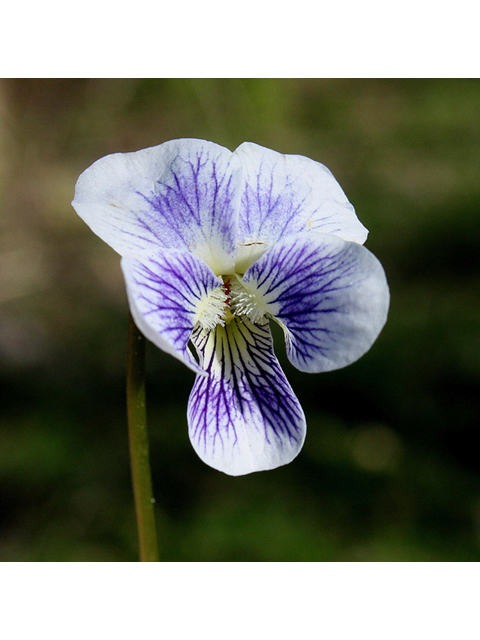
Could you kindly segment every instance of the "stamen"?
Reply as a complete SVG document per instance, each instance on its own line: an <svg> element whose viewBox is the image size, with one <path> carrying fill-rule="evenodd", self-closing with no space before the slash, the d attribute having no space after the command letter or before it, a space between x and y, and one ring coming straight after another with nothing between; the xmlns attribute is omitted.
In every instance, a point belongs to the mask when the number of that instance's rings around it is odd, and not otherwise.
<svg viewBox="0 0 480 640"><path fill-rule="evenodd" d="M248 291L243 284L239 281L238 276L230 282L230 307L234 315L246 316L251 322L256 323L267 314L266 312L262 307L255 293Z"/></svg>
<svg viewBox="0 0 480 640"><path fill-rule="evenodd" d="M228 296L224 286L220 286L213 290L203 302L200 306L197 313L196 320L204 330L212 330L219 324L223 326L225 325L225 320L226 312L228 309Z"/></svg>
<svg viewBox="0 0 480 640"><path fill-rule="evenodd" d="M253 323L257 323L266 315L266 311L261 304L255 293L247 290L237 274L233 276L225 276L223 285L213 290L203 301L199 306L195 320L195 324L200 326L201 330L208 331L212 330L218 325L225 326L236 316L245 317Z"/></svg>

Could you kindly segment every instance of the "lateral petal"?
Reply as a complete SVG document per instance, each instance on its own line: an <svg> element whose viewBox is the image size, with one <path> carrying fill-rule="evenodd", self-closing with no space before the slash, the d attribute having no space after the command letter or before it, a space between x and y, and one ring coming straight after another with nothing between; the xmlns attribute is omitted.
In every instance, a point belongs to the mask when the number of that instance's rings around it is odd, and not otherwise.
<svg viewBox="0 0 480 640"><path fill-rule="evenodd" d="M188 349L188 343L197 320L211 293L223 284L222 280L216 276L204 262L188 252L174 249L158 249L154 256L123 256L121 263L126 283L130 309L136 324L145 336L161 349L179 359L196 372L202 371Z"/></svg>
<svg viewBox="0 0 480 640"><path fill-rule="evenodd" d="M152 254L156 247L185 249L202 258L218 275L232 272L237 228L242 164L229 150L211 142L193 139L181 139L166 142L157 146L130 153L115 153L99 159L81 174L76 185L73 207L96 234L122 255L134 254L145 251Z"/></svg>
<svg viewBox="0 0 480 640"><path fill-rule="evenodd" d="M258 260L245 274L241 282L262 309L279 321L285 331L288 359L300 370L313 373L341 368L357 360L371 347L386 322L389 304L389 291L384 271L378 259L364 247L354 242L347 242L333 235L301 233L281 240Z"/></svg>
<svg viewBox="0 0 480 640"><path fill-rule="evenodd" d="M352 206L340 186L327 167L320 163L299 155L285 155L246 141L233 152L243 163L243 182L236 264L238 272L242 273L266 250L280 239L290 234L309 231L333 234L343 239L363 244L366 239L368 232L358 219Z"/></svg>
<svg viewBox="0 0 480 640"><path fill-rule="evenodd" d="M304 442L306 427L303 411L274 354L270 329L267 320L262 324L255 324L235 318L224 327L218 326L211 332L196 331L191 339L199 354L206 376L197 376L188 404L188 418L190 439L194 448L201 459L214 468L234 476L270 469L289 463L299 452Z"/></svg>

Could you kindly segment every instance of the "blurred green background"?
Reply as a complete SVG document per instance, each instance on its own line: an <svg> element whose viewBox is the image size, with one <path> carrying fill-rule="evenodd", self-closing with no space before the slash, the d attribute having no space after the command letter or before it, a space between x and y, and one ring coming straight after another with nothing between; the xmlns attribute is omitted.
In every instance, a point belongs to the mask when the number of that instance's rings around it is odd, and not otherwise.
<svg viewBox="0 0 480 640"><path fill-rule="evenodd" d="M163 560L174 561L480 561L480 463L478 449L480 402L480 80L150 79L7 79L0 82L0 560L5 561L137 561L136 534L129 465L123 391L128 307L117 255L87 228L70 206L77 176L96 159L111 152L136 150L178 137L202 137L233 149L246 139L282 152L306 155L330 167L370 232L366 245L384 264L392 294L390 318L378 341L362 359L344 370L320 375L299 374L286 360L281 339L275 348L308 417L306 446L294 463L276 470L233 479L204 465L193 452L187 436L186 405L195 374L148 344L148 407L152 468Z"/></svg>

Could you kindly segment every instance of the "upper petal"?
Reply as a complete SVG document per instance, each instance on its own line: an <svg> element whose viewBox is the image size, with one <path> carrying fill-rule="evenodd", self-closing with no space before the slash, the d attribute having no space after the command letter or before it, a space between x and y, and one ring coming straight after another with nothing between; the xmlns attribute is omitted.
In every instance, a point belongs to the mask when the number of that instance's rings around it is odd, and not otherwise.
<svg viewBox="0 0 480 640"><path fill-rule="evenodd" d="M151 253L156 247L185 249L202 258L218 274L232 272L238 216L241 176L241 162L229 150L211 142L192 139L179 139L132 153L117 153L101 158L81 174L77 182L73 204L74 208L95 233L122 255L134 254L145 250Z"/></svg>
<svg viewBox="0 0 480 640"><path fill-rule="evenodd" d="M215 330L207 333L196 330L192 338L207 376L197 376L189 401L188 410L189 433L193 447L202 460L214 468L234 476L270 469L289 463L299 452L304 442L306 427L303 411L273 352L272 339L268 322L255 324L235 318L224 326L217 326Z"/></svg>
<svg viewBox="0 0 480 640"><path fill-rule="evenodd" d="M158 249L154 256L123 256L121 263L125 278L130 308L135 322L144 335L158 347L179 359L196 372L202 371L188 349L188 343L202 307L206 302L210 293L223 284L222 280L216 276L206 264L195 256L187 252L174 249Z"/></svg>
<svg viewBox="0 0 480 640"><path fill-rule="evenodd" d="M359 221L352 206L340 186L331 173L324 165L305 157L297 155L284 155L252 143L243 143L233 153L241 160L243 168L243 182L239 226L239 245L237 249L237 271L242 272L279 239L289 234L310 231L333 234L344 239L362 244L366 239L368 231Z"/></svg>
<svg viewBox="0 0 480 640"><path fill-rule="evenodd" d="M245 274L242 282L264 311L274 316L284 328L287 341L287 356L298 369L309 372L327 371L343 367L357 360L370 348L386 322L389 303L389 291L384 271L378 259L364 247L354 242L347 242L333 235L304 233L287 237L280 241L260 258Z"/></svg>

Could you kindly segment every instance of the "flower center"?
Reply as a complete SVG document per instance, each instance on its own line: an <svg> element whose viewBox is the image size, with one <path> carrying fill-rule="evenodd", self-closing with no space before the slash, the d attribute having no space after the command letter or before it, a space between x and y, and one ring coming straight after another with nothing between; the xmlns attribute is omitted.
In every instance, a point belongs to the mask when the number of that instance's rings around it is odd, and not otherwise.
<svg viewBox="0 0 480 640"><path fill-rule="evenodd" d="M256 294L255 290L248 290L236 273L230 276L223 276L224 284L211 292L201 305L197 313L196 320L204 330L213 330L218 324L224 326L232 321L236 315L242 318L246 318L253 323L258 323L267 313L261 302L261 300Z"/></svg>

